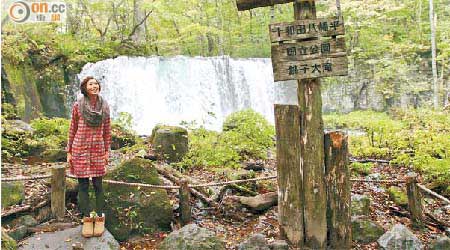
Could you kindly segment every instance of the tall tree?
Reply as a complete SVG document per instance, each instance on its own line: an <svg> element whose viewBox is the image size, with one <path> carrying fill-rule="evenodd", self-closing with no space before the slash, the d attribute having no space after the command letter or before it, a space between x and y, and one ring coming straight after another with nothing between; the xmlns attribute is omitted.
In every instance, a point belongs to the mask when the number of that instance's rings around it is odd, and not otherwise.
<svg viewBox="0 0 450 250"><path fill-rule="evenodd" d="M433 0L429 0L429 13L431 29L431 41L432 59L432 63L433 85L433 100L434 108L437 109L439 108L439 89L437 72L436 57L436 26L434 8Z"/></svg>

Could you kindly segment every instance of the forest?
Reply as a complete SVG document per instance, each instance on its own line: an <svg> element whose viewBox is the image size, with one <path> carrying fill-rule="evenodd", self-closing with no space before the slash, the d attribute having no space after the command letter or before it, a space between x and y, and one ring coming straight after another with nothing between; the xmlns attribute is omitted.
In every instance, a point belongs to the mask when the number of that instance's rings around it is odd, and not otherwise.
<svg viewBox="0 0 450 250"><path fill-rule="evenodd" d="M67 11L62 22L15 22L10 15L12 6L18 1L2 0L1 61L1 166L2 249L91 249L95 246L113 249L450 249L450 0L433 0L300 1L200 0L64 0ZM73 105L81 95L80 82L87 76L93 76L101 87L100 96L105 97L111 109L111 142L103 183L107 229L101 237L85 238L81 236L84 221L80 199L80 182L68 173L70 167L67 150L70 139ZM301 2L315 3L316 18L332 18L342 15L345 34L337 37L345 40L344 52L348 61L347 75L279 82L272 78L275 71L274 46L281 46L271 40L269 25L298 21L297 4ZM250 10L238 10L237 2L270 3ZM89 188L90 208L98 207L96 190ZM58 173L63 181L60 186L57 180Z"/></svg>

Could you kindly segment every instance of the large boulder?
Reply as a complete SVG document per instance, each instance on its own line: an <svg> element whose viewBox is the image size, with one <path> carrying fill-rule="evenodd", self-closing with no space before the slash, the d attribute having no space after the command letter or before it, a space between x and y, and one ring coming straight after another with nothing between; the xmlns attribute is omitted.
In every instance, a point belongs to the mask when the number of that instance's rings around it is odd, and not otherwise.
<svg viewBox="0 0 450 250"><path fill-rule="evenodd" d="M159 154L166 160L169 162L179 162L188 151L188 134L187 130L181 127L173 126L157 125L153 130L150 139L154 149Z"/></svg>
<svg viewBox="0 0 450 250"><path fill-rule="evenodd" d="M25 197L24 187L24 183L19 181L15 182L2 182L1 185L1 207L3 208L21 203L21 202Z"/></svg>
<svg viewBox="0 0 450 250"><path fill-rule="evenodd" d="M384 232L384 229L378 224L366 218L358 217L353 216L351 221L352 227L352 240L357 242L360 243L368 243L376 241Z"/></svg>
<svg viewBox="0 0 450 250"><path fill-rule="evenodd" d="M82 249L97 250L119 250L120 246L116 239L112 236L108 230L106 230L101 237L96 237L84 238L81 234L82 225L74 228L67 229L60 231L50 232L41 234L37 234L24 240L19 248L20 250L53 249L72 249L72 244L77 242L81 243L84 248Z"/></svg>
<svg viewBox="0 0 450 250"><path fill-rule="evenodd" d="M105 183L104 186L106 202L106 225L109 231L113 234L115 238L121 241L125 240L133 235L140 235L157 231L167 231L171 229L170 225L173 215L172 207L169 200L166 190L160 189L150 189L133 187L124 185L110 184ZM115 169L106 175L106 179L111 179L119 181L143 183L157 185L162 185L162 181L159 178L156 170L151 161L140 158L136 158L123 162Z"/></svg>
<svg viewBox="0 0 450 250"><path fill-rule="evenodd" d="M381 249L390 250L401 250L405 249L410 250L419 250L423 249L421 241L405 226L401 224L396 224L393 228L381 236L378 240L379 246L380 244Z"/></svg>
<svg viewBox="0 0 450 250"><path fill-rule="evenodd" d="M430 250L446 250L450 249L450 238L446 236L442 236L432 242L429 247Z"/></svg>
<svg viewBox="0 0 450 250"><path fill-rule="evenodd" d="M356 195L352 195L351 200L351 212L352 216L366 216L370 214L370 209L371 201L369 197L370 196L364 195L354 194Z"/></svg>
<svg viewBox="0 0 450 250"><path fill-rule="evenodd" d="M253 235L245 241L240 244L239 243L238 250L270 250L268 243L264 235L260 234L255 234Z"/></svg>
<svg viewBox="0 0 450 250"><path fill-rule="evenodd" d="M1 249L6 250L15 250L17 249L17 245L16 241L12 238L6 233L5 229L2 228L1 235Z"/></svg>
<svg viewBox="0 0 450 250"><path fill-rule="evenodd" d="M225 250L225 244L220 238L216 237L214 233L204 228L199 227L195 224L190 224L185 226L180 229L169 234L164 240L160 246L159 250L181 250L179 249L188 250Z"/></svg>

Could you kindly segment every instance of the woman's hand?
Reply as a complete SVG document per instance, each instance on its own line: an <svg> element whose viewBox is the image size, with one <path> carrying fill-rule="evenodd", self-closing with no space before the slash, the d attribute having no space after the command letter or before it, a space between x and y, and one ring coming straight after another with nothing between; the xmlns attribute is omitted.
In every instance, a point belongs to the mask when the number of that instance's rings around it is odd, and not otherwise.
<svg viewBox="0 0 450 250"><path fill-rule="evenodd" d="M72 161L72 157L71 153L67 153L67 161L69 165L70 172L72 173L73 171Z"/></svg>

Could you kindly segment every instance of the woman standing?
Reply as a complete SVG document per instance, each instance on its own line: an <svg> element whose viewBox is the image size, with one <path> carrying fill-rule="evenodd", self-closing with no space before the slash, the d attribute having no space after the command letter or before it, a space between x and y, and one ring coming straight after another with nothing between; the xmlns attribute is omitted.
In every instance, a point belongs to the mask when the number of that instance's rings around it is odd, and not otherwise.
<svg viewBox="0 0 450 250"><path fill-rule="evenodd" d="M95 78L89 76L84 78L80 85L81 92L83 96L75 102L72 109L72 113L67 150L67 158L70 168L70 173L78 178L79 187L78 192L79 207L83 217L83 224L82 235L86 237L99 236L104 232L104 216L95 218L89 216L90 211L88 189L89 191L89 178L91 178L95 192L96 200L96 213L102 216L105 203L102 185L102 178L106 173L106 166L108 162L111 139L110 112L107 102L99 94L101 87L99 83Z"/></svg>

